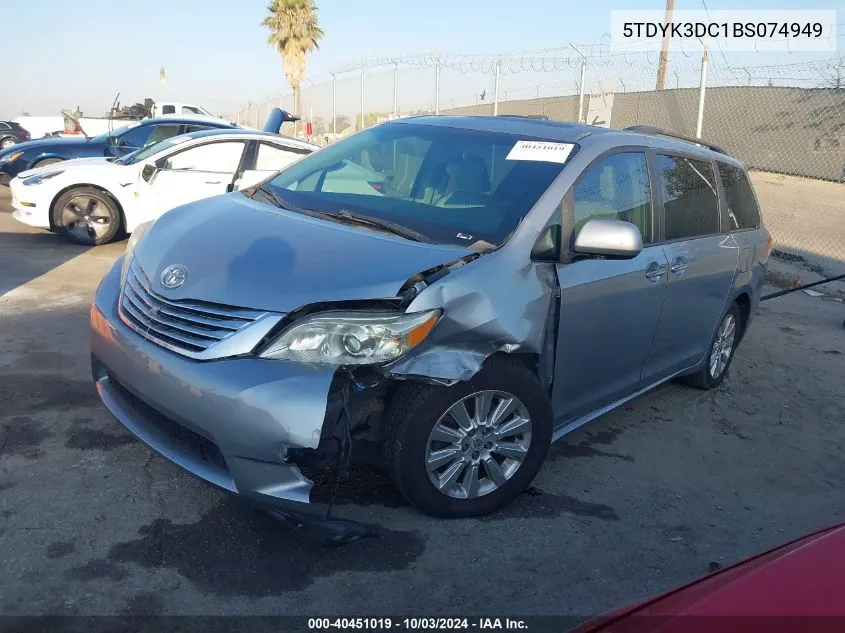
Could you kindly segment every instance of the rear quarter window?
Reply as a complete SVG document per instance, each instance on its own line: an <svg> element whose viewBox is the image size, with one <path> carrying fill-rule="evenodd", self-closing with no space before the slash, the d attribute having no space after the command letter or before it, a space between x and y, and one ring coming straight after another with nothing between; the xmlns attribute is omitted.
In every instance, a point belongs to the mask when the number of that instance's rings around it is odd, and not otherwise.
<svg viewBox="0 0 845 633"><path fill-rule="evenodd" d="M760 213L754 193L746 172L740 168L722 163L718 163L719 174L724 187L728 210L728 231L735 231L760 228Z"/></svg>

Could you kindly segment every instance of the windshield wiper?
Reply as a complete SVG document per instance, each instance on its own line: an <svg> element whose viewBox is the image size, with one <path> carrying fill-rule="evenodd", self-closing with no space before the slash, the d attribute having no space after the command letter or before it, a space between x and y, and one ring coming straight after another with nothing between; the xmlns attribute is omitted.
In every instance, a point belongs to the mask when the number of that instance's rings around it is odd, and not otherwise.
<svg viewBox="0 0 845 633"><path fill-rule="evenodd" d="M336 218L342 218L361 225L376 227L385 231L405 238L414 241L427 243L431 243L431 240L422 234L397 223L387 220L372 217L352 212L344 209L330 216Z"/></svg>
<svg viewBox="0 0 845 633"><path fill-rule="evenodd" d="M249 197L254 198L257 193L261 192L269 202L282 209L299 213L313 217L331 220L335 217L328 213L307 209L294 205L278 194L273 188L265 186L261 186L256 188Z"/></svg>

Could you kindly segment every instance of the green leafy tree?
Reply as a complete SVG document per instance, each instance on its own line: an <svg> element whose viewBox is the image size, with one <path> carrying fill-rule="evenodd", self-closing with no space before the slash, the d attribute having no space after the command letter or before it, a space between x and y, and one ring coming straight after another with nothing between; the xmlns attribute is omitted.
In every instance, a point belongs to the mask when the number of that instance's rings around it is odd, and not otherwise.
<svg viewBox="0 0 845 633"><path fill-rule="evenodd" d="M282 58L285 75L294 92L296 113L301 115L301 94L300 85L306 74L306 55L318 48L318 42L325 34L319 26L317 18L317 9L313 0L273 0L267 8L268 14L261 23L271 31L267 41L268 45L274 47Z"/></svg>

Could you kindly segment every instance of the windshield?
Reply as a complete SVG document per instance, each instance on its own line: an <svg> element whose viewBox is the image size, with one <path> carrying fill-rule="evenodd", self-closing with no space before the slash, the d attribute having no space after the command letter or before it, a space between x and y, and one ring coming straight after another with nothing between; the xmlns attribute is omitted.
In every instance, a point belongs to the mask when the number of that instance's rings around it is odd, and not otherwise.
<svg viewBox="0 0 845 633"><path fill-rule="evenodd" d="M519 141L535 141L540 139L495 132L393 122L371 128L304 158L287 168L265 185L278 199L289 202L292 207L333 214L345 211L408 228L435 243L468 246L480 241L496 245L503 243L563 168L563 163L538 153L510 152Z"/></svg>
<svg viewBox="0 0 845 633"><path fill-rule="evenodd" d="M109 136L117 137L123 134L133 128L138 126L139 122L136 121L114 129L110 133L108 132L95 136L92 140L96 142L106 142Z"/></svg>
<svg viewBox="0 0 845 633"><path fill-rule="evenodd" d="M140 162L165 150L190 140L192 137L188 135L182 135L169 138L158 142L130 153L120 158L115 159L113 162L126 165L134 164Z"/></svg>

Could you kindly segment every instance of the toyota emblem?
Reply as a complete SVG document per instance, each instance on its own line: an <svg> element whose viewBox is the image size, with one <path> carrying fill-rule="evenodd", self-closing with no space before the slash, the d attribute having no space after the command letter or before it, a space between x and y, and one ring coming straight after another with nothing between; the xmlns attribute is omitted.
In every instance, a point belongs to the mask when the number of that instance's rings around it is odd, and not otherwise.
<svg viewBox="0 0 845 633"><path fill-rule="evenodd" d="M187 277L187 270L184 266L178 265L171 265L163 270L160 277L161 282L164 287L170 289L176 288L182 285L185 281Z"/></svg>

